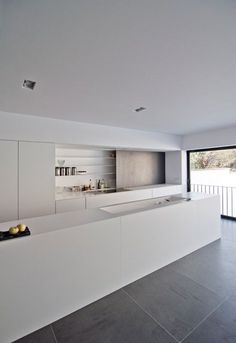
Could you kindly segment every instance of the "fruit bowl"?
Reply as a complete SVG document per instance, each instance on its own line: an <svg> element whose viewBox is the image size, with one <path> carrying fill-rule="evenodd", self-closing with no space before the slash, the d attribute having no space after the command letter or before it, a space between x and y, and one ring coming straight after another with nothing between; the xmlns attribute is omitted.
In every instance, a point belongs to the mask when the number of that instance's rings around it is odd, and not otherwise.
<svg viewBox="0 0 236 343"><path fill-rule="evenodd" d="M29 236L31 233L28 227L26 227L26 229L22 232L18 231L20 232L13 234L11 234L8 229L8 231L0 231L0 241L3 241L11 239L18 238L26 236Z"/></svg>

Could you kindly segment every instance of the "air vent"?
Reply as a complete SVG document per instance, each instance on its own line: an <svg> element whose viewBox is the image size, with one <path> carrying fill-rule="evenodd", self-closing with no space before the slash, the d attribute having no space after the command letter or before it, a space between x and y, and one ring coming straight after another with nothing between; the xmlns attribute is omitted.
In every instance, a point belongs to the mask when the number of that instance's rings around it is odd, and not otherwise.
<svg viewBox="0 0 236 343"><path fill-rule="evenodd" d="M140 112L146 110L146 108L144 107L139 107L135 109L135 112Z"/></svg>
<svg viewBox="0 0 236 343"><path fill-rule="evenodd" d="M28 80L24 80L22 87L25 88L30 89L28 90L33 90L35 88L36 82L34 81Z"/></svg>

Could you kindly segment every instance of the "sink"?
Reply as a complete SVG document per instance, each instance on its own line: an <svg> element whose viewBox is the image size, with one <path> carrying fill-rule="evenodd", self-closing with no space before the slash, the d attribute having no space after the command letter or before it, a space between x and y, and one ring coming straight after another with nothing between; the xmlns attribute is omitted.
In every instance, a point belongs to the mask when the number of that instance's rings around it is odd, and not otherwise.
<svg viewBox="0 0 236 343"><path fill-rule="evenodd" d="M162 207L174 204L191 200L190 198L187 198L179 196L171 196L167 197L164 197L151 199L132 202L131 202L115 205L103 207L100 209L111 214L116 214L139 210L152 209L160 207Z"/></svg>
<svg viewBox="0 0 236 343"><path fill-rule="evenodd" d="M113 189L102 189L92 190L86 191L83 193L94 194L94 195L101 194L114 193L126 191L129 191L129 189L119 188L115 188Z"/></svg>
<svg viewBox="0 0 236 343"><path fill-rule="evenodd" d="M178 202L189 201L192 199L190 198L188 198L180 196L169 196L171 197L167 197L159 198L156 202L157 205L162 205L166 204L166 205Z"/></svg>

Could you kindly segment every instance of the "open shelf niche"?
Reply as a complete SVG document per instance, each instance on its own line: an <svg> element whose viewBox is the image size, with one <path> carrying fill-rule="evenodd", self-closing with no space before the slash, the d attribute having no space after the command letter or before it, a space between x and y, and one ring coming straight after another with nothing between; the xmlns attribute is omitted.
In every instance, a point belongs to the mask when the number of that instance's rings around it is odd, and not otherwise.
<svg viewBox="0 0 236 343"><path fill-rule="evenodd" d="M100 179L104 179L106 184L110 188L116 188L116 151L114 150L97 149L87 148L86 149L71 145L57 145L56 150L55 167L59 167L63 164L63 167L76 167L77 171L77 175L63 176L55 176L55 182L57 190L67 187L89 185L90 179L92 180L92 185L96 185L96 182Z"/></svg>

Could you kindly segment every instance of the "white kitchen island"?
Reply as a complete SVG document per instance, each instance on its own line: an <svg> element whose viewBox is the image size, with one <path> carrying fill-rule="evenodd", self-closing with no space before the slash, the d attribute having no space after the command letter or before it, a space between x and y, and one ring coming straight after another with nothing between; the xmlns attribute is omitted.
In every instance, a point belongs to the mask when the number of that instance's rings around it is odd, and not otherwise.
<svg viewBox="0 0 236 343"><path fill-rule="evenodd" d="M220 239L220 200L218 196L188 193L182 196L190 197L191 201L182 201L167 205L160 206L152 202L159 199L145 200L133 203L133 208L127 206L127 210L112 210L112 206L105 208L63 213L24 220L33 232L31 236L18 239L0 242L1 289L0 294L0 343L9 343L62 317L170 263L215 240ZM0 223L0 230L6 230L17 222Z"/></svg>

